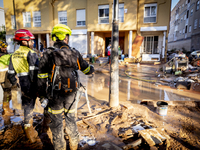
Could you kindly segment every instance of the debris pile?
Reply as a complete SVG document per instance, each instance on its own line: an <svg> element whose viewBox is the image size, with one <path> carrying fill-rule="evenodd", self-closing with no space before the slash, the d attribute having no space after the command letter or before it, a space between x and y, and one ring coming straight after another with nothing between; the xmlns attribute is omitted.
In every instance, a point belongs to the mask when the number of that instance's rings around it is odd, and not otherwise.
<svg viewBox="0 0 200 150"><path fill-rule="evenodd" d="M167 63L162 66L161 70L162 72L157 71L157 77L160 78L160 81L155 84L157 85L161 84L163 85L167 85L178 89L182 89L196 91L200 91L199 85L200 79L200 59L195 57L194 57L189 61L188 57L184 54L175 54L175 52L172 56L170 55L169 57L170 59Z"/></svg>

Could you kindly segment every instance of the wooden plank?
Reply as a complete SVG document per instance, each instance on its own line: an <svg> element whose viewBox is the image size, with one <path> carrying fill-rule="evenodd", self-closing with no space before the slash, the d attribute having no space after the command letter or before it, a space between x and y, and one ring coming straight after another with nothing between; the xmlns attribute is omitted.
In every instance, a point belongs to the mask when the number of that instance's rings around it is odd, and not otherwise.
<svg viewBox="0 0 200 150"><path fill-rule="evenodd" d="M149 145L150 147L155 145L158 144L162 144L162 141L166 140L166 137L162 136L154 127L153 129L149 129L138 131L139 133L142 137Z"/></svg>

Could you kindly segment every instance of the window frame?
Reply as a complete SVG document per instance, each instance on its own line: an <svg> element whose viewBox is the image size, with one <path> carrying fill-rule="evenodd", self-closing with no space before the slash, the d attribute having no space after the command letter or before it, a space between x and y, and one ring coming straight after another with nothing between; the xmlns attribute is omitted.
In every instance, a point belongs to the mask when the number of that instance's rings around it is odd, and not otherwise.
<svg viewBox="0 0 200 150"><path fill-rule="evenodd" d="M119 8L118 12L119 16L118 14L119 23L123 23L124 22L124 7L124 3L119 3L119 7L118 10ZM120 17L120 12L119 14L120 10L120 6L122 8L123 6L123 17ZM122 22L120 19L121 18L123 18L122 20L123 20ZM113 10L114 12L114 9Z"/></svg>
<svg viewBox="0 0 200 150"><path fill-rule="evenodd" d="M109 4L105 5L98 5L98 24L109 24L109 15L110 17L109 13L110 9L109 11ZM104 11L104 16L102 17L100 17L100 8L102 7ZM104 23L101 22L101 19L108 19L108 22ZM106 15L105 10L108 9L108 16L106 17L105 15L105 13ZM104 7L106 8L103 8Z"/></svg>
<svg viewBox="0 0 200 150"><path fill-rule="evenodd" d="M86 9L77 9L76 12L76 26L78 27L82 27L86 26ZM84 14L85 12L84 16L84 20L78 20L79 16L78 18L78 11L82 11L80 10L84 10ZM82 23L80 26L79 24L78 26L78 22L84 22L83 26Z"/></svg>
<svg viewBox="0 0 200 150"><path fill-rule="evenodd" d="M33 27L41 27L41 12L39 11L33 11ZM40 23L40 26L36 26L36 23ZM38 18L36 20L36 17L39 17L40 18L39 21L37 20ZM35 14L39 13L39 15L37 15Z"/></svg>
<svg viewBox="0 0 200 150"><path fill-rule="evenodd" d="M67 25L67 11L63 10L62 11L58 11L58 24L64 24L64 25ZM63 19L66 18L66 20L63 21L61 21L60 18L63 18ZM62 15L65 15L64 13L66 13L66 17L62 17ZM66 21L66 24L65 24ZM62 13L63 13L63 14ZM61 15L61 16L60 16Z"/></svg>
<svg viewBox="0 0 200 150"><path fill-rule="evenodd" d="M194 29L197 29L198 23L198 19L195 19L194 22Z"/></svg>
<svg viewBox="0 0 200 150"><path fill-rule="evenodd" d="M194 15L193 14L193 9L191 9L190 12L190 16Z"/></svg>
<svg viewBox="0 0 200 150"><path fill-rule="evenodd" d="M191 33L192 27L190 24L188 31L190 33Z"/></svg>
<svg viewBox="0 0 200 150"><path fill-rule="evenodd" d="M157 21L157 9L158 11L157 7L157 3L153 3L151 4L144 4L144 14L143 19L143 23L156 23ZM145 20L144 22L145 18L149 18L150 17L156 17L156 18L155 22L145 22ZM156 12L155 10L156 14L155 16L151 16L151 7L154 7L152 6L156 6ZM145 16L145 7L150 7L150 16Z"/></svg>
<svg viewBox="0 0 200 150"><path fill-rule="evenodd" d="M198 0L196 3L196 11L198 11L200 6L200 0Z"/></svg>
<svg viewBox="0 0 200 150"><path fill-rule="evenodd" d="M28 28L31 27L31 12L22 12L22 15L23 15L23 27L25 27ZM27 24L30 24L30 26L26 26ZM30 15L30 18L29 18ZM30 19L30 20L29 20Z"/></svg>

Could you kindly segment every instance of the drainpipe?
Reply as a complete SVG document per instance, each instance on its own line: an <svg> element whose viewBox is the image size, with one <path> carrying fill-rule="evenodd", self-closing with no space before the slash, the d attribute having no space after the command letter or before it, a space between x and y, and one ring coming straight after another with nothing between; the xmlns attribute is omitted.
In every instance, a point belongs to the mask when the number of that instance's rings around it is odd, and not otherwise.
<svg viewBox="0 0 200 150"><path fill-rule="evenodd" d="M54 3L58 0L52 0L51 4L52 6L53 19L53 27L54 25Z"/></svg>
<svg viewBox="0 0 200 150"><path fill-rule="evenodd" d="M15 25L14 29L16 30L16 20L15 7L15 0L13 0L13 5L14 17Z"/></svg>

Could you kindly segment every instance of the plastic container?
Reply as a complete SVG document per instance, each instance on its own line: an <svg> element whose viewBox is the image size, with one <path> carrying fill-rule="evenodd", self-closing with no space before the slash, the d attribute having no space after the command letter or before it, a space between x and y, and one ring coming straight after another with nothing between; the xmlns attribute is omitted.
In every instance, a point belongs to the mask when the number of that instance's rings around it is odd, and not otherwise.
<svg viewBox="0 0 200 150"><path fill-rule="evenodd" d="M157 104L157 113L161 116L166 116L167 114L168 107L168 103L163 101L158 101Z"/></svg>

